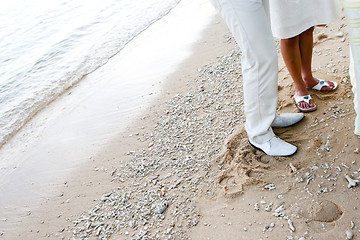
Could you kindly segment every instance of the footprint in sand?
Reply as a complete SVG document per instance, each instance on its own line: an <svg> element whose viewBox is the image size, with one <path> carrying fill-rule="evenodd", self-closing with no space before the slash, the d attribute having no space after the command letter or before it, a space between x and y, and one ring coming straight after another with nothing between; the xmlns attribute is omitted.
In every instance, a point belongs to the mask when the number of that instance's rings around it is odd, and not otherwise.
<svg viewBox="0 0 360 240"><path fill-rule="evenodd" d="M327 200L322 201L314 202L310 204L306 204L305 202L298 204L301 210L300 214L307 219L307 225L312 228L316 232L323 232L325 228L328 231L335 227L335 222L342 217L343 212L339 206L335 203Z"/></svg>
<svg viewBox="0 0 360 240"><path fill-rule="evenodd" d="M312 208L309 213L310 219L320 222L333 222L337 220L342 216L343 212L338 205L330 201L325 200L317 203L313 204Z"/></svg>

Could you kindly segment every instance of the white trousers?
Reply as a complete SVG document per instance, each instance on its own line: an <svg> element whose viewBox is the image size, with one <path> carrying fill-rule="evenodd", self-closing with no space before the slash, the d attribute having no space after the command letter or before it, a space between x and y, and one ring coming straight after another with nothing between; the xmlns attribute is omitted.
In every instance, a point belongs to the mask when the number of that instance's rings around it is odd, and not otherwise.
<svg viewBox="0 0 360 240"><path fill-rule="evenodd" d="M269 0L210 0L221 15L225 21L242 51L242 64L244 96L244 103L246 122L245 127L250 141L260 144L264 143L271 139L274 135L271 126L276 114L277 96L278 62L276 48L270 27L269 12Z"/></svg>
<svg viewBox="0 0 360 240"><path fill-rule="evenodd" d="M354 94L354 106L356 115L355 120L355 126L354 133L360 136L360 74L360 27L359 29L360 21L360 2L357 0L344 0L344 9L348 26L348 30L350 38L350 44L351 42L350 49L351 52L350 57L350 77L352 85L352 89Z"/></svg>

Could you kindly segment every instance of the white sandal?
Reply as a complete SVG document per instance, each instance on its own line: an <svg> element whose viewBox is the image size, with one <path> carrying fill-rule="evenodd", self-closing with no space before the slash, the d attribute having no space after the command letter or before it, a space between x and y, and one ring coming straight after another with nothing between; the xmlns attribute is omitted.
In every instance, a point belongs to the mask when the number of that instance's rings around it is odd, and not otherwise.
<svg viewBox="0 0 360 240"><path fill-rule="evenodd" d="M310 95L306 95L304 96L294 96L294 99L296 103L296 105L301 112L308 112L315 111L317 108L315 104L314 105L313 107L310 107L310 100L312 100L311 96ZM299 105L300 102L304 102L308 104L309 106L309 108L301 108Z"/></svg>
<svg viewBox="0 0 360 240"><path fill-rule="evenodd" d="M313 87L309 89L311 89L324 92L328 92L336 90L338 86L337 82L331 81L327 81L319 79L319 82ZM331 87L327 82L329 82L333 83L334 87L330 90L322 91L323 86L324 87L328 87L332 88Z"/></svg>

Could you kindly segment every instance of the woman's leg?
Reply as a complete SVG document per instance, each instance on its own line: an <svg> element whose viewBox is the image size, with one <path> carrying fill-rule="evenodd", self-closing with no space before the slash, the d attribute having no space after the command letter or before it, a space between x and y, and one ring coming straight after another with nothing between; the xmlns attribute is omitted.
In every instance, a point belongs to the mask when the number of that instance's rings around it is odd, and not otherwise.
<svg viewBox="0 0 360 240"><path fill-rule="evenodd" d="M299 35L292 38L286 39L281 39L281 50L284 61L291 76L294 82L295 86L295 96L304 96L309 95L307 88L302 76L302 57L300 47L300 37ZM315 106L311 99L309 104L303 101L298 103L299 108L308 109Z"/></svg>
<svg viewBox="0 0 360 240"><path fill-rule="evenodd" d="M319 80L313 77L312 72L311 66L312 66L313 43L313 35L314 27L312 27L299 35L299 43L301 58L301 74L306 86L307 87L311 88L318 84ZM321 89L324 91L330 91L334 88L334 83L328 81L327 83L331 86L329 87L325 87L325 86Z"/></svg>

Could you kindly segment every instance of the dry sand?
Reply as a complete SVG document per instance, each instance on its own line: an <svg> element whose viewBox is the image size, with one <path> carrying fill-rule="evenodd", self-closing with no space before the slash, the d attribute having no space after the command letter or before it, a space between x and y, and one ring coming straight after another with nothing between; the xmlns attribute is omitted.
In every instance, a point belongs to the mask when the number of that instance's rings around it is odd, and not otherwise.
<svg viewBox="0 0 360 240"><path fill-rule="evenodd" d="M283 129L275 129L276 134L300 148L293 157L270 157L250 146L243 129L242 79L241 75L240 52L222 20L217 16L194 48L193 55L180 66L177 72L169 77L161 95L137 121L88 163L79 168L57 193L22 219L14 234L0 231L0 239L230 239L345 239L347 231L351 231L354 239L360 239L360 228L358 186L348 187L347 176L357 180L360 171L359 138L353 134L354 122L353 97L348 73L349 57L347 33L344 18L326 27L317 27L314 36L315 43L313 65L315 77L337 81L340 87L333 93L310 92L318 108L315 112L307 113L303 121L295 126ZM294 93L292 81L279 54L279 103L278 112L297 112L292 97Z"/></svg>

